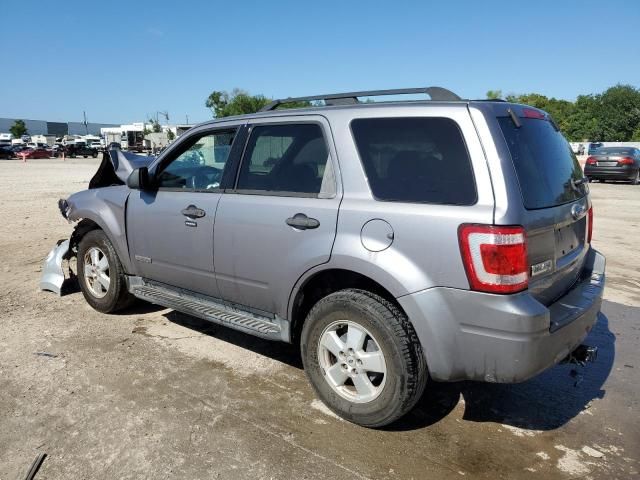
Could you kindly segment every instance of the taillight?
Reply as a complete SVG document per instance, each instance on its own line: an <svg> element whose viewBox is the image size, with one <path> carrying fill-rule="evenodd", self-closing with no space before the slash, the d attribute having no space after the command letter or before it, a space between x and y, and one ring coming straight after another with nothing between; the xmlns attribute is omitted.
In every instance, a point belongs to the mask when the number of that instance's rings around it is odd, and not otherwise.
<svg viewBox="0 0 640 480"><path fill-rule="evenodd" d="M587 243L590 244L592 239L593 225L593 207L591 206L588 210L588 216L587 221L588 219L587 234Z"/></svg>
<svg viewBox="0 0 640 480"><path fill-rule="evenodd" d="M633 165L634 163L634 162L633 158L629 157L624 157L618 161L618 165Z"/></svg>
<svg viewBox="0 0 640 480"><path fill-rule="evenodd" d="M587 158L586 163L588 165L595 165L597 164L597 160L593 157L591 157L591 156Z"/></svg>
<svg viewBox="0 0 640 480"><path fill-rule="evenodd" d="M527 288L529 267L527 257L526 235L523 226L499 226L468 224L464 224L459 227L459 242L464 265L471 289L478 291L494 293L513 293L521 291Z"/></svg>

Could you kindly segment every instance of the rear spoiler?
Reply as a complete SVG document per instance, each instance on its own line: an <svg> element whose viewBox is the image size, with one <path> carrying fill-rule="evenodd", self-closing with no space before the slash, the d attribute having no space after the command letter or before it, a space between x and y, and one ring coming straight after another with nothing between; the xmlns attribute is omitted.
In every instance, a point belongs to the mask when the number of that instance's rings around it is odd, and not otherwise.
<svg viewBox="0 0 640 480"><path fill-rule="evenodd" d="M89 183L89 189L97 188L114 185L125 185L128 177L134 169L147 166L156 158L153 156L141 156L128 152L124 152L118 149L113 149L105 152L98 170Z"/></svg>

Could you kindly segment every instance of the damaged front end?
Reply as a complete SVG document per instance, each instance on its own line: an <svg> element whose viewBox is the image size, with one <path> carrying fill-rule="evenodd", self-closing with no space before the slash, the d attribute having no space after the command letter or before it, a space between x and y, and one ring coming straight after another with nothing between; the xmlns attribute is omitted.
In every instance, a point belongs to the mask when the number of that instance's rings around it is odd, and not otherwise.
<svg viewBox="0 0 640 480"><path fill-rule="evenodd" d="M45 259L42 271L42 274L39 286L42 291L52 291L60 296L62 293L62 287L65 280L65 276L62 265L69 252L70 240L59 240L57 244L49 253Z"/></svg>
<svg viewBox="0 0 640 480"><path fill-rule="evenodd" d="M39 285L40 290L53 292L60 296L62 295L62 288L66 279L65 273L63 267L63 262L71 258L74 252L70 247L71 243L71 239L62 239L57 242L55 247L51 250L45 259L42 269L42 273ZM70 205L66 199L59 199L58 206L62 216L69 222ZM69 265L68 270L68 278L72 278L74 275Z"/></svg>
<svg viewBox="0 0 640 480"><path fill-rule="evenodd" d="M97 172L90 180L88 190L79 192L66 199L59 199L58 206L61 214L69 223L77 222L70 238L66 240L59 240L56 245L45 258L39 288L62 296L65 280L76 277L67 262L68 271L66 276L63 264L76 256L78 244L83 236L90 230L106 227L106 234L112 233L119 238L124 235L116 235L124 223L124 207L128 193L126 182L128 176L136 168L149 165L155 157L144 157L116 150L112 150L105 153ZM119 187L114 189L104 187Z"/></svg>

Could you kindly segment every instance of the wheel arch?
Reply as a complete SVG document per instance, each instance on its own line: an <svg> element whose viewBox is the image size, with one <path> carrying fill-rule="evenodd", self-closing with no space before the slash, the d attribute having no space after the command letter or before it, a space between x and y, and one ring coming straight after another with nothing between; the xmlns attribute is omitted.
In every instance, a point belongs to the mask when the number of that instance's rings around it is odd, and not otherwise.
<svg viewBox="0 0 640 480"><path fill-rule="evenodd" d="M87 232L97 228L101 229L114 247L124 271L129 274L133 273L131 262L129 255L125 226L125 209L129 192L125 187L119 186L85 190L77 193L67 199L68 211L66 218L71 221L79 221L72 236L76 236L78 242Z"/></svg>
<svg viewBox="0 0 640 480"><path fill-rule="evenodd" d="M348 288L356 288L374 293L394 304L398 308L405 313L403 309L392 292L392 288L387 287L364 273L351 269L335 267L330 267L308 272L298 280L290 295L288 310L288 317L290 324L290 341L295 344L299 341L302 327L309 311L318 300L334 292Z"/></svg>

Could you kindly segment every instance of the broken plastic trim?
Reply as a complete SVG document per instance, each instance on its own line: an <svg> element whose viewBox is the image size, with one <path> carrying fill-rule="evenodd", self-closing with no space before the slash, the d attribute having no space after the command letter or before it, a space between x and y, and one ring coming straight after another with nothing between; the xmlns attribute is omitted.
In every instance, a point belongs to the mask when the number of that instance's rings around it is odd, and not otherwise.
<svg viewBox="0 0 640 480"><path fill-rule="evenodd" d="M57 245L48 254L44 262L41 279L39 285L40 289L46 291L51 291L60 296L65 279L62 263L68 253L70 243L68 239L58 241Z"/></svg>

